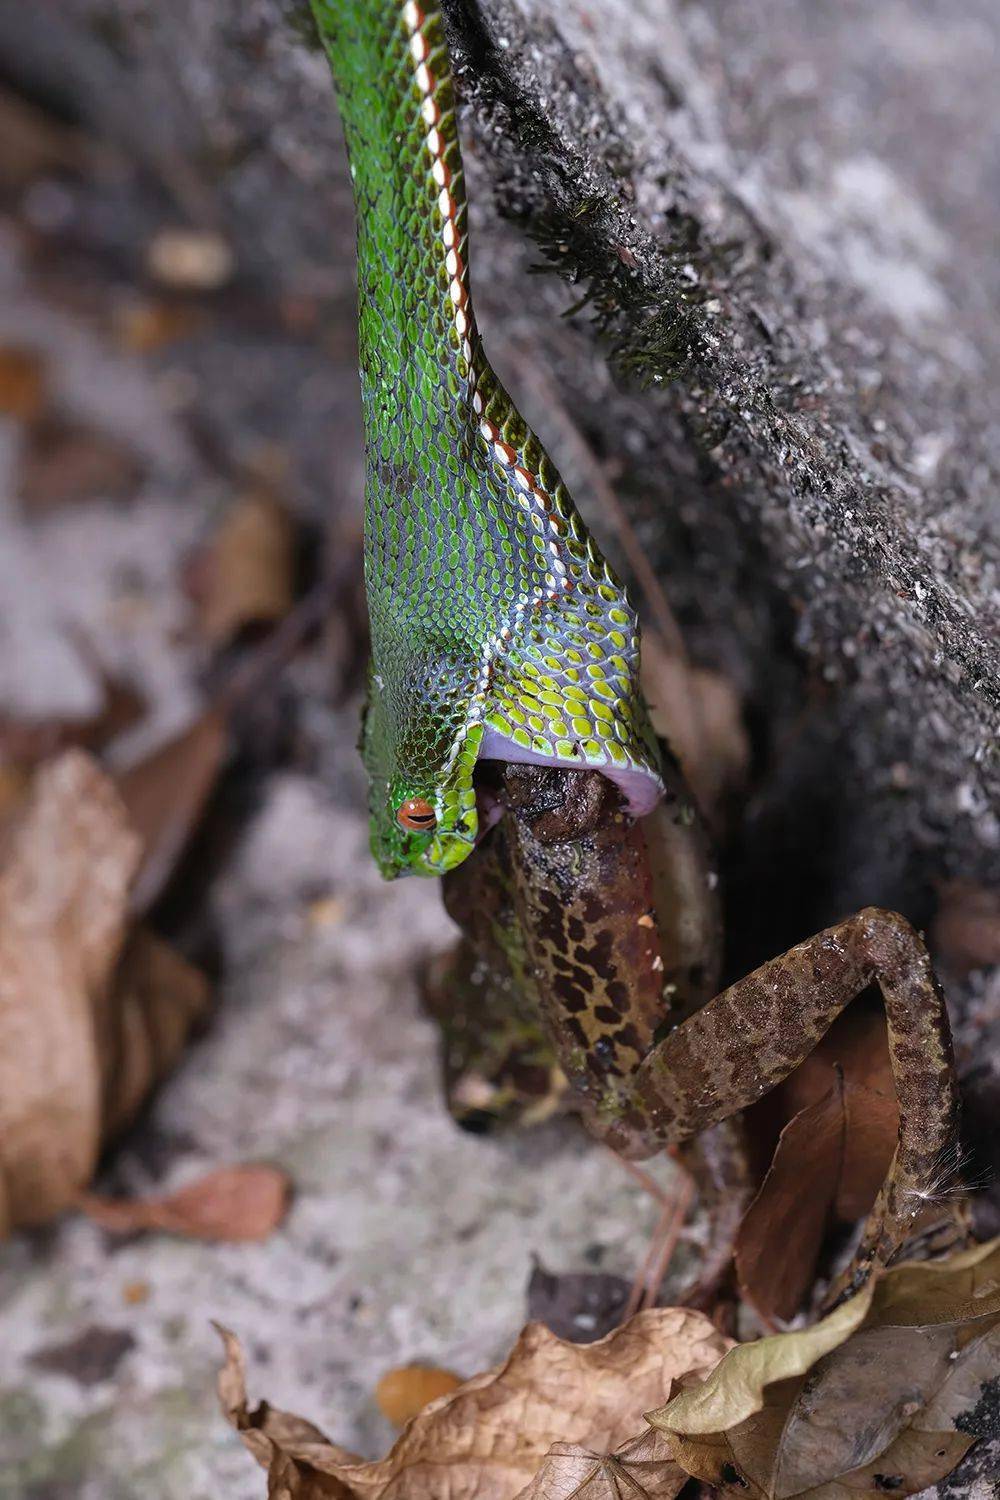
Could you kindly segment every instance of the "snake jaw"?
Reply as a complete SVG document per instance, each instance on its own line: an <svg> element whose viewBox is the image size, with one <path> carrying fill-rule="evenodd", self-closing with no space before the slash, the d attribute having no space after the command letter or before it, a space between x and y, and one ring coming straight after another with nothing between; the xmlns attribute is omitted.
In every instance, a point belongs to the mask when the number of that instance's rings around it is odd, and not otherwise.
<svg viewBox="0 0 1000 1500"><path fill-rule="evenodd" d="M373 854L384 878L391 879L410 874L432 877L441 877L462 863L474 849L478 834L478 821L473 810L472 817L464 819L462 832L440 828L428 833L403 833L388 840L374 831L371 843Z"/></svg>
<svg viewBox="0 0 1000 1500"><path fill-rule="evenodd" d="M481 724L472 723L455 739L442 770L415 775L377 776L370 773L369 802L371 817L371 849L384 878L390 879L409 874L438 878L459 866L472 852L482 832L473 777L483 733ZM423 831L399 822L399 809L417 800L434 814L434 825ZM371 699L370 708L377 706L377 699Z"/></svg>

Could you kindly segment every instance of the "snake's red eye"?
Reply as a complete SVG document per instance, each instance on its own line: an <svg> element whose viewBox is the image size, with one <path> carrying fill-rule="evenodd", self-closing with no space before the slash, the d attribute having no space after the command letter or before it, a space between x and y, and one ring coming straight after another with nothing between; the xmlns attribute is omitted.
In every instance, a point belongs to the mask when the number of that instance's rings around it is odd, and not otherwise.
<svg viewBox="0 0 1000 1500"><path fill-rule="evenodd" d="M429 803L421 798L410 798L403 802L396 812L397 821L403 828L414 831L424 832L434 829L437 820L435 812Z"/></svg>

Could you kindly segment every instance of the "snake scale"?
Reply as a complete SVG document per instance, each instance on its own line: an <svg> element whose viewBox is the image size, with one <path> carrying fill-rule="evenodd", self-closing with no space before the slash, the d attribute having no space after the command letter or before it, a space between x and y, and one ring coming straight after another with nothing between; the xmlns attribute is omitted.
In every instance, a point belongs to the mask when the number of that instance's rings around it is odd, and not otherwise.
<svg viewBox="0 0 1000 1500"><path fill-rule="evenodd" d="M548 455L515 406L486 358L472 307L466 198L452 75L440 9L428 0L313 0L313 8L332 69L348 151L357 213L360 370L366 447L365 571L371 630L371 664L362 749L369 780L372 848L383 874L442 874L462 863L475 845L484 813L472 780L480 759L600 770L619 786L632 816L648 812L663 792L659 756L639 684L639 632L635 609L583 521Z"/></svg>

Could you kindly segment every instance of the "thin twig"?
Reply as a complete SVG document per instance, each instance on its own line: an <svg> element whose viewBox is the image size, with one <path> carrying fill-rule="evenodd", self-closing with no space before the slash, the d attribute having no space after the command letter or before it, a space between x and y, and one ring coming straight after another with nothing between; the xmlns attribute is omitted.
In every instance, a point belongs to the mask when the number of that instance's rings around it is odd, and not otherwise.
<svg viewBox="0 0 1000 1500"><path fill-rule="evenodd" d="M676 1249L679 1237L695 1192L694 1180L686 1173L677 1197L674 1215L664 1231L657 1256L653 1259L651 1264L647 1263L644 1290L640 1304L641 1310L655 1305L659 1290Z"/></svg>
<svg viewBox="0 0 1000 1500"><path fill-rule="evenodd" d="M609 1153L620 1167L624 1170L651 1196L662 1206L672 1204L674 1200L670 1194L656 1182L654 1178L636 1163L622 1156L611 1148L606 1147Z"/></svg>
<svg viewBox="0 0 1000 1500"><path fill-rule="evenodd" d="M663 1208L652 1235L641 1267L634 1278L629 1295L621 1316L622 1323L626 1322L637 1313L644 1304L649 1271L657 1254L661 1239L668 1234L675 1215L675 1205L671 1202Z"/></svg>
<svg viewBox="0 0 1000 1500"><path fill-rule="evenodd" d="M623 1323L638 1311L653 1306L665 1274L677 1246L695 1191L694 1178L681 1167L682 1181L678 1189L671 1195L660 1195L663 1206L642 1264L634 1279L622 1316Z"/></svg>

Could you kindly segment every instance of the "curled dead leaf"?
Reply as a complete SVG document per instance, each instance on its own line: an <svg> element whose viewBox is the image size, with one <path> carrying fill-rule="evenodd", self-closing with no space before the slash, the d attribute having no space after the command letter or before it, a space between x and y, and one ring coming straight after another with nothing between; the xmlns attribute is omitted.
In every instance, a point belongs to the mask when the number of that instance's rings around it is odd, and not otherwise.
<svg viewBox="0 0 1000 1500"><path fill-rule="evenodd" d="M0 1235L15 1226L42 1223L71 1204L91 1177L104 1139L129 1120L149 1086L171 1067L192 1021L205 1010L209 993L203 977L149 934L136 933L127 944L129 890L141 856L141 843L110 778L82 751L70 750L39 768L30 789L5 819L0 856Z"/></svg>
<svg viewBox="0 0 1000 1500"><path fill-rule="evenodd" d="M192 1031L208 1009L210 994L206 977L163 940L142 925L129 933L114 973L110 1000L103 1016L104 1025L97 1042L102 1072L102 1139L110 1139L131 1123L148 1094L171 1070Z"/></svg>
<svg viewBox="0 0 1000 1500"><path fill-rule="evenodd" d="M149 910L166 885L197 826L229 750L228 716L225 705L210 707L186 729L116 776L116 785L133 827L140 835L142 855L130 895L130 910L139 916Z"/></svg>
<svg viewBox="0 0 1000 1500"><path fill-rule="evenodd" d="M128 1234L140 1230L151 1230L216 1242L260 1241L267 1238L286 1216L291 1186L285 1172L266 1164L246 1164L219 1169L171 1194L134 1200L114 1199L84 1192L78 1200L82 1210L102 1228L112 1233Z"/></svg>
<svg viewBox="0 0 1000 1500"><path fill-rule="evenodd" d="M858 1494L914 1494L950 1473L976 1438L973 1432L956 1430L955 1418L968 1415L985 1381L1000 1379L1000 1240L935 1262L898 1265L812 1328L758 1340L731 1350L701 1387L680 1393L646 1420L670 1437L673 1457L691 1476L719 1486L723 1491L775 1500L846 1500Z"/></svg>
<svg viewBox="0 0 1000 1500"><path fill-rule="evenodd" d="M891 1161L898 1134L898 1113L883 1016L864 1011L846 1015L784 1086L780 1102L788 1116L763 1183L740 1224L735 1244L735 1262L741 1294L768 1321L793 1317L812 1285L821 1244L830 1223L857 1219L869 1210Z"/></svg>
<svg viewBox="0 0 1000 1500"><path fill-rule="evenodd" d="M527 1306L529 1319L543 1323L560 1337L576 1343L590 1342L602 1337L620 1324L629 1298L630 1282L605 1271L551 1273L536 1256L527 1287Z"/></svg>
<svg viewBox="0 0 1000 1500"><path fill-rule="evenodd" d="M312 1425L265 1402L252 1409L247 1404L243 1361L238 1340L221 1329L227 1360L218 1381L225 1416L269 1476L269 1493L297 1500L334 1496L347 1500L434 1500L446 1492L451 1500L512 1500L531 1481L554 1442L580 1445L599 1454L612 1452L633 1436L642 1409L654 1391L661 1400L680 1376L704 1376L730 1344L704 1316L688 1309L654 1309L642 1313L598 1342L580 1346L561 1341L539 1324L527 1325L504 1365L474 1377L437 1400L412 1419L384 1459L366 1463L330 1442Z"/></svg>
<svg viewBox="0 0 1000 1500"><path fill-rule="evenodd" d="M202 818L230 748L230 723L234 712L260 692L270 676L282 668L309 630L315 627L326 609L326 591L318 587L303 599L270 634L253 649L206 710L185 729L115 777L118 792L141 839L142 857L131 891L130 910L135 915L144 915L163 892Z"/></svg>

